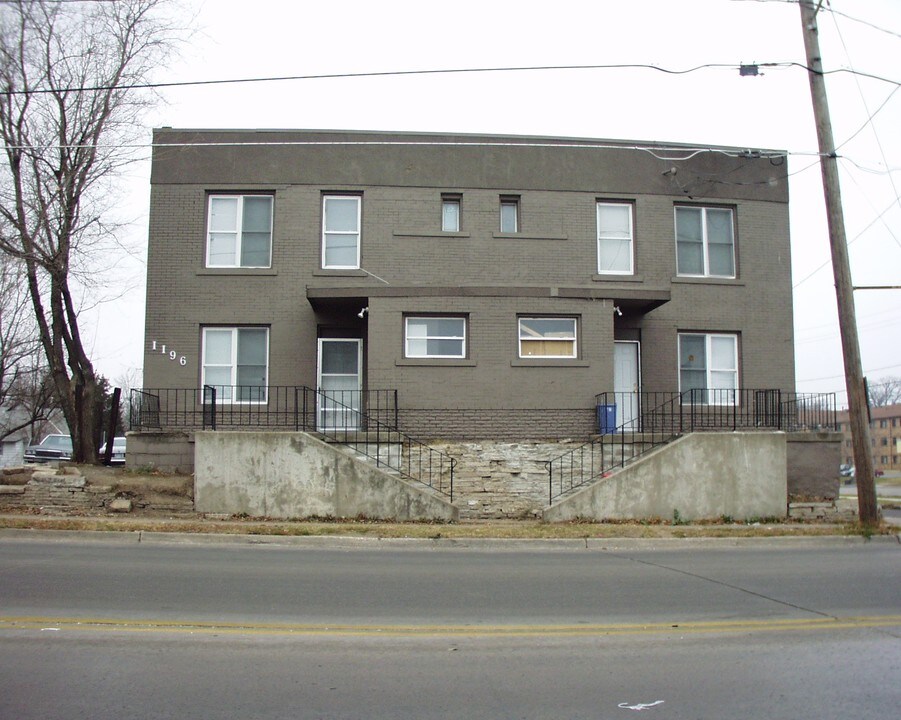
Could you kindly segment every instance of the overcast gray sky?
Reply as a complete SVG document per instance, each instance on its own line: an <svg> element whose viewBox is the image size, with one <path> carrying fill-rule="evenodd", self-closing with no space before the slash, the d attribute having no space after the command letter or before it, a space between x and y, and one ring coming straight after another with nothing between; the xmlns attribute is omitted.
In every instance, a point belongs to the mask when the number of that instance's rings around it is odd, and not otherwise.
<svg viewBox="0 0 901 720"><path fill-rule="evenodd" d="M552 70L304 80L165 89L163 104L147 118L148 147L151 127L242 128L303 128L474 132L585 137L781 149L789 151L797 381L799 391L836 391L845 404L841 350L814 126L806 70L788 63L805 64L798 5L781 0L605 0L514 3L462 0L450 4L390 0L326 4L272 0L182 0L189 12L196 12L196 28L178 60L158 72L157 81L177 81L463 68L647 64L670 70L698 69L680 75L639 68ZM836 141L840 148L843 198L854 285L901 285L901 43L900 0L830 0L821 10L820 39L825 68L855 70L828 75L827 85ZM100 372L115 380L143 363L143 262L149 194L149 162L133 166L126 185L136 257L120 265L122 276L134 278L126 296L93 312L94 352ZM901 372L901 290L858 290L856 296L864 369L871 382ZM755 77L740 77L739 63L774 63Z"/></svg>

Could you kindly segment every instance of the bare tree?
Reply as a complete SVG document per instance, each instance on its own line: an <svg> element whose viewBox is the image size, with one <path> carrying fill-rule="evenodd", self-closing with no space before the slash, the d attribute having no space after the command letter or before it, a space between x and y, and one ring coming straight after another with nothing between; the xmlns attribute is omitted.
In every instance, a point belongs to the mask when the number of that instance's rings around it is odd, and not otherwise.
<svg viewBox="0 0 901 720"><path fill-rule="evenodd" d="M129 368L114 380L115 386L121 388L122 392L121 398L123 421L124 419L123 429L130 427L131 421L131 390L141 388L142 376L142 368Z"/></svg>
<svg viewBox="0 0 901 720"><path fill-rule="evenodd" d="M57 406L52 388L48 381L47 366L40 349L35 320L32 314L27 290L21 282L22 262L0 254L0 441L28 427L29 435L33 435L31 429L49 419Z"/></svg>
<svg viewBox="0 0 901 720"><path fill-rule="evenodd" d="M894 377L885 377L873 383L868 383L868 388L870 405L874 407L881 407L901 403L901 377L892 376Z"/></svg>
<svg viewBox="0 0 901 720"><path fill-rule="evenodd" d="M149 75L172 46L172 32L158 11L168 0L119 0L115 2L67 3L48 0L17 0L0 5L0 130L4 144L5 163L0 162L0 251L21 260L41 346L46 356L51 382L72 435L75 461L95 462L100 433L103 398L99 379L84 346L79 325L79 291L97 270L97 256L116 236L109 219L110 192L119 170L135 158L131 148L141 128L139 117L153 97L134 87L148 83Z"/></svg>

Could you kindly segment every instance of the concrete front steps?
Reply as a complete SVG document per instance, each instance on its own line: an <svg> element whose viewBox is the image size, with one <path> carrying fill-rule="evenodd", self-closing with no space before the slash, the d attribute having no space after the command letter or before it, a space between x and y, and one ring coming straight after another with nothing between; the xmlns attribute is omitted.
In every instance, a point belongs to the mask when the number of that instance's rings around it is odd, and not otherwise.
<svg viewBox="0 0 901 720"><path fill-rule="evenodd" d="M575 450L584 454L585 440L563 440L504 442L492 440L447 442L434 440L428 444L457 459L455 471L453 504L459 508L461 520L498 519L532 519L541 517L544 510L550 503L548 462ZM629 443L635 443L635 452L643 451L647 446L647 439L639 435L627 435L624 439L619 436L604 436L615 440L615 448L606 442L603 452L597 444L594 450L597 455L596 464L601 463L603 457L604 466L623 462L622 440L626 441L626 453L630 456Z"/></svg>

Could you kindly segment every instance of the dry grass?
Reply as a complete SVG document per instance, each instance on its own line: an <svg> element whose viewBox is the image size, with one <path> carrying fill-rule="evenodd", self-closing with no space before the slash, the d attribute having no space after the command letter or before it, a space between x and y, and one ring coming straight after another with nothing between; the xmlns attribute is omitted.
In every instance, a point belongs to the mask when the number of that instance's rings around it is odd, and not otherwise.
<svg viewBox="0 0 901 720"><path fill-rule="evenodd" d="M36 515L7 515L0 518L0 528L120 532L165 532L275 536L329 536L386 538L457 539L485 538L506 539L661 538L730 538L856 536L889 535L898 530L884 524L876 528L867 528L855 523L833 524L799 523L761 523L757 524L721 523L674 525L662 523L547 523L539 521L491 521L451 523L398 523L394 522L309 520L285 521L234 518L226 520L188 517L169 518L155 517L47 517Z"/></svg>
<svg viewBox="0 0 901 720"><path fill-rule="evenodd" d="M548 523L537 520L497 520L451 523L410 522L405 523L358 520L306 519L289 521L241 517L215 518L194 514L168 516L161 512L142 510L130 515L71 514L64 517L25 513L0 515L0 528L118 532L166 532L274 536L329 536L385 538L512 539L659 538L708 538L857 536L890 535L899 530L885 524L875 528L864 527L857 523L784 522L776 519L764 519L756 523L733 523L724 518L718 522L694 523L675 523L657 519L641 522L588 522ZM77 466L91 485L110 485L114 492L190 497L193 493L193 476L142 470L93 466Z"/></svg>

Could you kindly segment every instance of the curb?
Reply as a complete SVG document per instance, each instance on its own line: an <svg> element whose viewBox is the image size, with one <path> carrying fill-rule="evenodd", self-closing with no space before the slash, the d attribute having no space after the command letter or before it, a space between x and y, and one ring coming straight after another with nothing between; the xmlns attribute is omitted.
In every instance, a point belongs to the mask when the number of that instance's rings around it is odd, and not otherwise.
<svg viewBox="0 0 901 720"><path fill-rule="evenodd" d="M831 547L878 544L901 545L901 534L883 535L867 538L859 536L773 537L705 538L612 538L518 539L478 538L386 538L343 536L301 536L166 532L152 531L100 531L0 528L0 540L23 540L53 543L76 541L124 545L135 544L162 545L186 544L201 545L232 545L283 546L325 550L333 549L360 550L463 550L505 552L554 551L674 550L692 548L767 547L771 549L786 549L802 547Z"/></svg>

